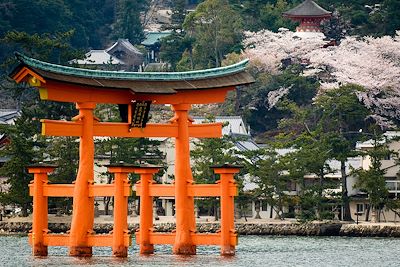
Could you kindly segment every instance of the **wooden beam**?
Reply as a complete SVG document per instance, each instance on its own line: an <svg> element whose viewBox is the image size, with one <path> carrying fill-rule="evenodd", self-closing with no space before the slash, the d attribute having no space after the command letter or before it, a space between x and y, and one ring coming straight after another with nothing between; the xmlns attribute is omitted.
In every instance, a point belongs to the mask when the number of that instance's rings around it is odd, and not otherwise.
<svg viewBox="0 0 400 267"><path fill-rule="evenodd" d="M30 80L32 77L36 78L40 83L30 84L33 86L40 86L40 84L41 83L46 83L46 82L43 77L42 77L28 68L26 67L22 67L12 78L18 83L19 83L22 81L29 82L29 78Z"/></svg>
<svg viewBox="0 0 400 267"><path fill-rule="evenodd" d="M75 184L43 184L43 196L50 197L72 197L74 189ZM94 184L89 186L89 197L106 196L114 196L115 193L114 184ZM130 196L132 191L130 185L126 185L124 188L124 196ZM32 197L34 193L34 186L33 183L29 184L29 192Z"/></svg>
<svg viewBox="0 0 400 267"><path fill-rule="evenodd" d="M199 104L220 103L224 103L227 92L235 89L235 86L231 86L229 87L224 87L220 88L208 89L200 90L202 89L192 90L181 90L174 94L135 94L133 99L143 101L148 100L152 100L154 104Z"/></svg>
<svg viewBox="0 0 400 267"><path fill-rule="evenodd" d="M113 238L113 234L89 234L87 235L88 241L88 246L95 247L107 247L111 246ZM44 245L47 246L69 246L70 235L68 234L44 234ZM129 234L125 234L124 237L124 245L128 248L131 244L131 237ZM29 243L32 244L33 238L32 234L29 234Z"/></svg>
<svg viewBox="0 0 400 267"><path fill-rule="evenodd" d="M95 122L93 131L95 136L124 137L131 137L135 138L144 137L178 137L178 128L177 124L149 124L144 128L129 128L129 123L99 122ZM78 137L82 135L82 123L80 122L49 120L42 120L42 135L51 136L74 136ZM221 137L222 129L222 123L208 123L206 124L191 124L189 127L189 133L190 137L203 138L216 138Z"/></svg>
<svg viewBox="0 0 400 267"><path fill-rule="evenodd" d="M53 80L48 80L44 88L46 91L45 98L40 98L43 100L50 100L64 102L92 102L99 103L122 104L129 104L133 98L133 95L129 89L121 89L101 88L81 85L75 84L70 84Z"/></svg>
<svg viewBox="0 0 400 267"><path fill-rule="evenodd" d="M192 185L188 185L188 195L195 197L221 197L221 188L219 184L194 184ZM149 195L153 197L161 196L166 197L175 197L175 185L159 184L150 184L149 189ZM236 185L229 186L229 196L237 196L238 194ZM141 188L141 184L139 183L135 185L136 194L140 197Z"/></svg>
<svg viewBox="0 0 400 267"><path fill-rule="evenodd" d="M201 138L218 138L222 137L222 123L205 123L203 124L193 124L189 125L189 135L190 137Z"/></svg>
<svg viewBox="0 0 400 267"><path fill-rule="evenodd" d="M192 233L191 235L194 245L221 245L221 233ZM176 233L168 233L154 232L150 232L150 244L174 244L175 240ZM231 244L238 245L237 234L235 233L231 233ZM141 232L136 232L136 243L139 244L140 240L139 236Z"/></svg>
<svg viewBox="0 0 400 267"><path fill-rule="evenodd" d="M77 84L65 83L48 79L44 88L47 91L43 100L51 100L65 102L91 102L100 103L123 104L129 104L132 100L151 101L155 104L197 104L220 103L224 102L227 92L235 89L235 86L209 89L183 90L178 91L174 94L155 94L135 93L129 89L102 88L101 84L97 87L86 86Z"/></svg>

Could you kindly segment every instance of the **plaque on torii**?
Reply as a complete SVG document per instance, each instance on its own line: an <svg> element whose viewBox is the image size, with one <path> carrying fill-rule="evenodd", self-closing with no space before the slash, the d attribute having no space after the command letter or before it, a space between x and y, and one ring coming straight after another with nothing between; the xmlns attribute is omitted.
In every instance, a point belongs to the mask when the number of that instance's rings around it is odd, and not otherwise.
<svg viewBox="0 0 400 267"><path fill-rule="evenodd" d="M105 71L82 69L46 63L20 54L16 54L20 64L10 75L17 83L26 82L39 89L40 99L76 103L79 114L70 121L42 120L42 134L50 136L74 136L80 138L79 167L75 184L62 185L48 184L47 173L52 171L55 167L43 166L30 166L29 171L34 174L35 179L30 186L30 192L33 197L33 230L29 237L35 255L47 255L47 246L68 246L70 256L91 256L93 246L112 246L114 256L126 257L130 239L127 227L127 198L131 191L127 176L130 171L141 175L141 180L137 185L137 193L141 198L142 206L149 206L149 210L143 209L140 220L140 227L137 237L141 253L153 253L153 244L172 244L174 254L196 254L196 245L221 245L221 255L232 255L237 242L233 222L233 198L238 191L232 176L239 171L238 166L215 166L214 171L222 177L218 184L206 185L194 185L190 162L189 138L216 138L222 136L222 123L193 124L188 114L192 104L220 103L224 101L226 94L237 86L245 85L255 82L246 71L247 60L229 66L212 69L184 72L145 73ZM103 185L94 183L94 136L123 137L175 137L175 180L173 185L156 185L151 178L159 169L154 166L109 166L109 171L115 175L115 184ZM221 232L214 234L196 234L194 210L194 200L195 196L218 196L221 200ZM62 197L73 197L73 209L71 227L69 234L55 234L47 233L47 197ZM176 230L169 234L153 233L151 201L154 196L175 196ZM115 196L114 229L110 235L97 235L93 233L95 196ZM128 105L128 122L101 122L92 114L97 103L104 103ZM167 123L161 124L147 123L146 113L150 104L170 104L175 115Z"/></svg>

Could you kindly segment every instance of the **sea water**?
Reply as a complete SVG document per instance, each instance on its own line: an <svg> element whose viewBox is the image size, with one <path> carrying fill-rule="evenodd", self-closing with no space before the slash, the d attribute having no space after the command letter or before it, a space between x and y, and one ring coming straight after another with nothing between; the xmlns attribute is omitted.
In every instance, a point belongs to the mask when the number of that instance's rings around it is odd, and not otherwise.
<svg viewBox="0 0 400 267"><path fill-rule="evenodd" d="M129 257L122 259L111 257L111 248L93 248L93 258L81 258L69 257L67 247L49 247L49 257L32 257L31 248L28 243L27 237L7 236L0 236L0 266L132 266L263 266L316 266L320 267L331 266L372 266L400 266L400 239L390 238L325 237L307 237L287 236L283 237L269 236L240 236L236 255L231 257L223 257L219 255L219 247L202 246L197 248L197 255L191 256L171 255L171 246L155 246L155 254L147 256L139 255L137 244L129 248Z"/></svg>

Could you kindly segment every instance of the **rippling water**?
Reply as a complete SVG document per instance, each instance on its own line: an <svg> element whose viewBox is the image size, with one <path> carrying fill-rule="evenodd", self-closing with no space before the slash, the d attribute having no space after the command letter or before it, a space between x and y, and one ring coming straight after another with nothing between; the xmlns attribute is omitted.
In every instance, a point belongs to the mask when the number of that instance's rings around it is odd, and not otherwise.
<svg viewBox="0 0 400 267"><path fill-rule="evenodd" d="M0 266L79 266L83 265L92 266L214 266L305 266L324 266L400 266L400 261L397 255L400 248L400 239L382 238L358 238L336 237L299 237L243 236L239 238L239 245L237 249L237 255L233 257L219 257L219 247L198 247L196 256L183 256L171 255L171 246L156 246L156 254L149 256L140 256L136 245L130 248L129 257L125 259L118 259L111 257L111 248L94 248L94 256L90 258L76 258L67 256L67 248L57 247L49 248L49 257L39 258L31 256L31 250L26 237L0 236Z"/></svg>

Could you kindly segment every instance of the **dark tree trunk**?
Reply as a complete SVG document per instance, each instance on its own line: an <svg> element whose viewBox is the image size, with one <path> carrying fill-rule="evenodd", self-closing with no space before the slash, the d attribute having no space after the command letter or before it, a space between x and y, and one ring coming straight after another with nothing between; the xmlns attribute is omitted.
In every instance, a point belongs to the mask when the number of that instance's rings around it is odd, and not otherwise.
<svg viewBox="0 0 400 267"><path fill-rule="evenodd" d="M214 209L214 213L215 221L218 221L219 218L218 213L218 202L214 201L213 200L214 204L213 202Z"/></svg>
<svg viewBox="0 0 400 267"><path fill-rule="evenodd" d="M22 217L26 217L30 214L28 214L28 210L30 206L28 203L26 203L22 205L21 209Z"/></svg>
<svg viewBox="0 0 400 267"><path fill-rule="evenodd" d="M343 216L343 221L353 221L352 216L351 218L350 203L348 194L347 183L347 178L345 166L346 161L341 160L341 174L342 192L342 196Z"/></svg>
<svg viewBox="0 0 400 267"><path fill-rule="evenodd" d="M368 205L368 206L365 217L365 221L369 221L369 216L371 208L371 205Z"/></svg>

